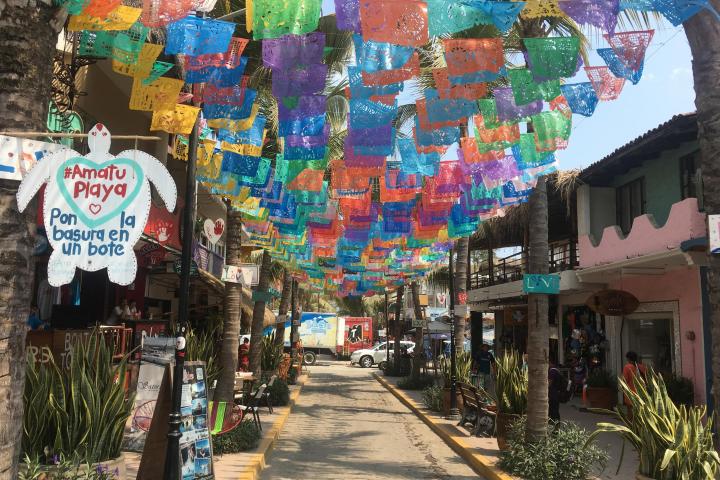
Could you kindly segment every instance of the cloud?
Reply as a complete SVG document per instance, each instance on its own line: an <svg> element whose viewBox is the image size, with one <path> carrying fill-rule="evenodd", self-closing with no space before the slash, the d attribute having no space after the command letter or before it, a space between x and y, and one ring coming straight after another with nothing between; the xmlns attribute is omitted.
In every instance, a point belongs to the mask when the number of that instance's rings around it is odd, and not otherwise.
<svg viewBox="0 0 720 480"><path fill-rule="evenodd" d="M675 67L671 72L670 78L673 80L692 76L692 72L689 68L681 67Z"/></svg>

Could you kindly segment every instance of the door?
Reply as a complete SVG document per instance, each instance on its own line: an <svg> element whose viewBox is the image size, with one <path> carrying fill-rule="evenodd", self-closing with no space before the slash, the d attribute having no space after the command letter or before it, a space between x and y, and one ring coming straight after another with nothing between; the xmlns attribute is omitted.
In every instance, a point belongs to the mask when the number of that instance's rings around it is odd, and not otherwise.
<svg viewBox="0 0 720 480"><path fill-rule="evenodd" d="M669 375L679 370L679 366L675 364L675 342L674 321L672 312L663 313L645 313L629 315L626 319L623 340L624 349L622 353L623 357L627 351L634 351L645 365L652 368L657 372Z"/></svg>

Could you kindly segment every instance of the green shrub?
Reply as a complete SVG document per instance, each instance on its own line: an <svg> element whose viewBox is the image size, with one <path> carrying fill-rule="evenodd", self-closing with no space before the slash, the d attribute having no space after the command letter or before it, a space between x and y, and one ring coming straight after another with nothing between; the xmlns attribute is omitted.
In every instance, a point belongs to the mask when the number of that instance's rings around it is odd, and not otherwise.
<svg viewBox="0 0 720 480"><path fill-rule="evenodd" d="M252 420L244 420L235 428L223 435L212 435L213 455L221 455L231 453L236 453L253 449L257 447L261 438L261 432Z"/></svg>
<svg viewBox="0 0 720 480"><path fill-rule="evenodd" d="M525 440L526 417L523 416L512 425L508 441L509 449L501 453L500 467L506 471L527 480L586 480L595 468L603 469L608 459L608 454L593 443L586 444L591 434L576 424L569 422L560 422L554 426L545 439L531 443Z"/></svg>
<svg viewBox="0 0 720 480"><path fill-rule="evenodd" d="M296 366L293 366L289 369L288 374L288 382L286 382L290 385L295 385L298 375L298 371Z"/></svg>
<svg viewBox="0 0 720 480"><path fill-rule="evenodd" d="M397 382L397 386L401 389L406 390L423 390L428 387L434 384L434 378L429 375L421 375L415 378L410 376L403 378Z"/></svg>
<svg viewBox="0 0 720 480"><path fill-rule="evenodd" d="M463 351L456 353L455 371L456 377L456 382L471 384L472 362L471 353ZM450 388L451 382L451 357L441 356L439 358L439 364L445 388Z"/></svg>
<svg viewBox="0 0 720 480"><path fill-rule="evenodd" d="M290 391L288 386L286 382L278 378L276 378L272 386L268 386L266 391L269 392L270 401L273 406L283 406L288 405L290 398Z"/></svg>
<svg viewBox="0 0 720 480"><path fill-rule="evenodd" d="M443 405L443 390L437 386L433 385L429 386L423 390L423 401L426 407L433 411L437 412L442 411Z"/></svg>
<svg viewBox="0 0 720 480"><path fill-rule="evenodd" d="M26 455L19 467L18 476L18 480L116 480L119 476L118 470L110 471L107 467L99 465L95 467L78 459L68 460L62 456L55 458L53 464L49 466L42 463L39 456L30 457Z"/></svg>
<svg viewBox="0 0 720 480"><path fill-rule="evenodd" d="M262 340L261 367L263 372L271 375L277 371L282 361L284 352L283 344L277 345L275 342L275 332L273 331L272 333L264 336Z"/></svg>
<svg viewBox="0 0 720 480"><path fill-rule="evenodd" d="M617 389L617 377L613 374L601 368L597 368L591 371L587 379L587 386L593 388L609 388L615 390Z"/></svg>
<svg viewBox="0 0 720 480"><path fill-rule="evenodd" d="M22 446L23 454L31 458L39 458L42 464L55 464L57 458L80 459L81 463L93 464L114 459L120 454L125 424L132 410L134 395L126 395L124 386L128 358L127 354L117 364L113 360L113 350L107 339L99 331L95 331L74 344L68 368L63 369L58 366L52 356L48 364L40 364L29 358L26 373Z"/></svg>
<svg viewBox="0 0 720 480"><path fill-rule="evenodd" d="M207 327L202 330L189 328L186 337L186 361L203 361L206 365L205 369L207 378L206 384L211 387L219 377L221 369L220 363L218 358L219 350L217 347L220 330L215 323L209 323Z"/></svg>

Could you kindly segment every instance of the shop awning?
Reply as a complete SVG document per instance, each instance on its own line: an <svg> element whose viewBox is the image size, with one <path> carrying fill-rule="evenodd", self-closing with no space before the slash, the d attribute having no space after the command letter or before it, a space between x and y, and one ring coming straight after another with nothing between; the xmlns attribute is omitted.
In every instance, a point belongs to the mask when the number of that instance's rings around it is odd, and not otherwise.
<svg viewBox="0 0 720 480"><path fill-rule="evenodd" d="M622 276L637 275L661 275L673 269L690 266L702 266L707 264L707 256L705 252L691 251L686 251L682 248L676 248L665 251L641 256L575 271L580 282L587 283L606 284Z"/></svg>

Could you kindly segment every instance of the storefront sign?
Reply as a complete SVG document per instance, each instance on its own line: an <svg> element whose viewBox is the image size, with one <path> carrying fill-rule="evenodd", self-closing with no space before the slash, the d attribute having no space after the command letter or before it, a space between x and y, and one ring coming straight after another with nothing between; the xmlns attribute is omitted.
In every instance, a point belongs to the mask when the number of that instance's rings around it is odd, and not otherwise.
<svg viewBox="0 0 720 480"><path fill-rule="evenodd" d="M146 265L151 266L156 265L162 262L167 254L166 250L163 246L151 243L147 243L138 250L138 254L144 261Z"/></svg>
<svg viewBox="0 0 720 480"><path fill-rule="evenodd" d="M423 319L413 318L412 321L412 327L415 328L422 328L424 325Z"/></svg>
<svg viewBox="0 0 720 480"><path fill-rule="evenodd" d="M712 254L716 254L720 253L720 215L708 215L709 241L710 251Z"/></svg>
<svg viewBox="0 0 720 480"><path fill-rule="evenodd" d="M164 208L159 207L152 203L150 210L149 217L144 229L144 234L152 238L162 245L172 247L180 251L182 247L180 240L180 231L179 227L180 221L180 208L174 213L168 211ZM182 200L178 198L177 206L181 207Z"/></svg>
<svg viewBox="0 0 720 480"><path fill-rule="evenodd" d="M218 242L224 233L225 223L221 217L216 220L206 219L203 225L204 233L210 243L214 245Z"/></svg>
<svg viewBox="0 0 720 480"><path fill-rule="evenodd" d="M208 404L205 362L187 362L184 366L181 400L180 448L182 469L181 474L183 479L213 479L212 453L208 423Z"/></svg>
<svg viewBox="0 0 720 480"><path fill-rule="evenodd" d="M48 280L53 287L71 283L77 268L88 271L96 271L107 267L110 282L128 286L136 277L137 261L133 248L143 231L150 208L150 180L154 183L168 210L174 210L177 194L175 183L164 165L150 155L137 150L126 150L115 157L109 153L111 137L107 129L101 124L96 124L89 133L88 140L90 152L86 157L70 149L64 149L43 158L24 178L18 190L17 199L20 211L24 210L41 187L46 184L44 203L44 223L53 252L48 263Z"/></svg>
<svg viewBox="0 0 720 480"><path fill-rule="evenodd" d="M233 283L239 283L246 287L257 286L259 281L259 265L253 264L243 264L239 266L225 265L223 271L221 280Z"/></svg>
<svg viewBox="0 0 720 480"><path fill-rule="evenodd" d="M523 293L542 294L558 294L560 291L560 276L556 274L523 274Z"/></svg>
<svg viewBox="0 0 720 480"><path fill-rule="evenodd" d="M21 180L34 165L44 157L66 148L64 145L44 142L37 140L19 138L0 135L0 179Z"/></svg>

